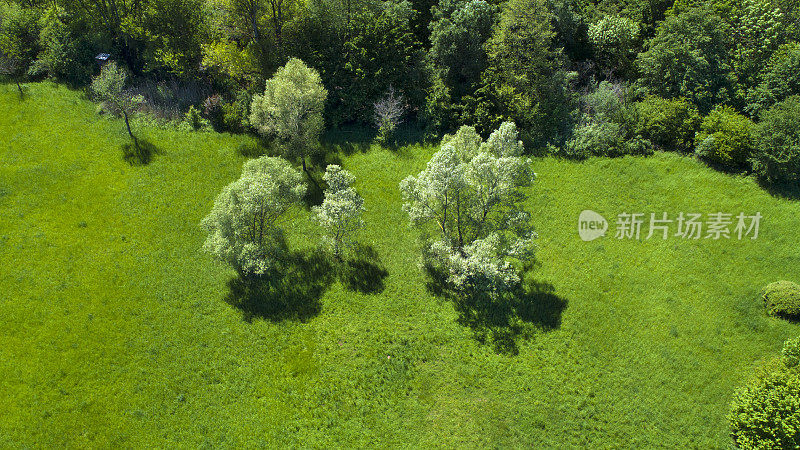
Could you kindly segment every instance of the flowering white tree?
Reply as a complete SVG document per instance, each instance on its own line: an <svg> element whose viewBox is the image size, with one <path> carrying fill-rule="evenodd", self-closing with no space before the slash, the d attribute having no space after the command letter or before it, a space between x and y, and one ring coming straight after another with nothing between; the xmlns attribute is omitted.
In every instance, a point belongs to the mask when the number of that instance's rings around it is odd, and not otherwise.
<svg viewBox="0 0 800 450"><path fill-rule="evenodd" d="M355 181L355 177L350 173L337 165L329 165L323 178L328 185L323 203L313 208L318 222L328 234L327 238L332 244L335 257L340 260L343 247L349 245L351 235L363 226L362 214L364 210L363 199L351 185Z"/></svg>
<svg viewBox="0 0 800 450"><path fill-rule="evenodd" d="M484 142L473 127L464 126L454 135L443 138L440 150L433 155L426 168L416 176L409 176L401 182L400 187L405 201L403 208L409 215L412 224L423 227L434 223L438 234L425 250L430 262L449 272L449 282L461 290L474 289L487 290L495 293L518 286L520 278L512 260L525 262L533 258L535 233L530 222L530 214L522 209L522 203L526 198L521 189L531 184L535 178L530 165L530 159L522 156L523 147L514 124L506 121Z"/></svg>
<svg viewBox="0 0 800 450"><path fill-rule="evenodd" d="M265 273L270 267L270 259L276 250L281 234L278 222L292 206L300 202L306 191L306 187L302 175L283 159L267 156L248 161L244 164L241 178L226 186L216 199L212 210L201 224L209 233L203 248L219 259L230 264L244 277Z"/></svg>

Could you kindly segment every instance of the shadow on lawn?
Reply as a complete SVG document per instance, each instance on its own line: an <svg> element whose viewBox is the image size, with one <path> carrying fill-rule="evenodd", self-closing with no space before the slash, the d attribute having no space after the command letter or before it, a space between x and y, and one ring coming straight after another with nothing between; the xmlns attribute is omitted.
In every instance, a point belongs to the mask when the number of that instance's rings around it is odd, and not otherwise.
<svg viewBox="0 0 800 450"><path fill-rule="evenodd" d="M138 147L132 142L127 143L122 146L123 155L123 159L131 165L146 165L150 163L154 155L162 152L156 145L145 139L141 138L137 138Z"/></svg>
<svg viewBox="0 0 800 450"><path fill-rule="evenodd" d="M774 197L790 200L800 200L800 183L769 183L763 180L759 179L758 182L761 187Z"/></svg>
<svg viewBox="0 0 800 450"><path fill-rule="evenodd" d="M515 355L519 353L517 342L521 338L531 337L535 330L549 331L561 326L561 316L567 305L567 300L557 295L553 286L545 282L527 282L516 290L493 298L488 292L482 291L464 293L454 290L447 282L447 274L427 266L429 278L427 285L429 292L436 296L442 297L452 301L458 315L457 322L472 329L477 341L483 344L492 345L498 353Z"/></svg>
<svg viewBox="0 0 800 450"><path fill-rule="evenodd" d="M242 311L244 320L250 323L253 319L261 318L273 321L292 320L306 321L320 313L321 309L320 299L333 280L330 262L325 253L315 251L311 252L280 252L284 254L275 260L272 268L263 275L247 277L238 277L228 281L230 291L225 301Z"/></svg>
<svg viewBox="0 0 800 450"><path fill-rule="evenodd" d="M388 274L388 272L373 247L357 244L351 253L351 257L345 260L341 265L339 274L340 280L346 289L366 294L375 294L383 292L385 288L384 280Z"/></svg>

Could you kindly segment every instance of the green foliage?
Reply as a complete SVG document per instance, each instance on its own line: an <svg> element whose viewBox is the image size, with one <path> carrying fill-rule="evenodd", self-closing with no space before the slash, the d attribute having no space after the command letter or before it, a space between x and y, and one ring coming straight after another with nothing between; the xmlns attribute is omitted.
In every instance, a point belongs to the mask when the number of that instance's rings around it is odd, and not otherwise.
<svg viewBox="0 0 800 450"><path fill-rule="evenodd" d="M483 90L479 95L475 121L484 132L489 132L506 119L518 124L524 141L535 148L542 148L549 143L560 142L566 135L570 127L574 104L570 87L570 76L561 69L560 54L551 48L550 44L554 37L551 14L544 0L511 0L503 5L499 21L486 45L491 68L484 73Z"/></svg>
<svg viewBox="0 0 800 450"><path fill-rule="evenodd" d="M768 109L776 103L781 101L794 94L800 93L800 44L794 42L784 46L774 53L764 68L760 77L760 83L749 92L747 110L752 114L756 115Z"/></svg>
<svg viewBox="0 0 800 450"><path fill-rule="evenodd" d="M279 69L273 77L267 81L265 91L254 96L250 108L250 124L262 135L276 137L283 142L285 155L290 158L301 158L305 168L305 157L317 146L324 124L322 115L327 94L317 71L308 67L300 59L293 58L288 61L286 65Z"/></svg>
<svg viewBox="0 0 800 450"><path fill-rule="evenodd" d="M34 63L29 70L30 74L36 76L44 76L57 80L66 82L74 86L83 86L90 82L96 70L95 54L109 50L106 38L100 34L86 29L85 25L80 19L80 15L71 14L65 9L57 5L53 5L44 11L39 20L39 42L40 50Z"/></svg>
<svg viewBox="0 0 800 450"><path fill-rule="evenodd" d="M632 71L637 49L640 45L640 25L634 21L620 16L604 16L600 21L588 27L588 37L598 52L601 65L612 74L624 76Z"/></svg>
<svg viewBox="0 0 800 450"><path fill-rule="evenodd" d="M391 85L403 96L414 109L420 108L424 103L423 53L410 25L410 20L414 13L407 2L399 2L396 9L391 6L392 2L387 2L378 12L360 11L353 17L349 34L345 39L342 47L343 61L335 70L335 75L330 80L330 85L337 87L332 92L326 117L334 127L349 122L371 124L373 116L373 105L383 97Z"/></svg>
<svg viewBox="0 0 800 450"><path fill-rule="evenodd" d="M731 55L728 49L731 34L728 26L710 6L704 5L688 8L676 15L667 17L659 27L656 34L647 44L647 50L639 54L636 64L641 74L642 83L653 93L665 98L686 97L703 112L709 112L716 104L730 102L736 99L735 90L735 79L732 66Z"/></svg>
<svg viewBox="0 0 800 450"><path fill-rule="evenodd" d="M731 436L737 448L758 449L772 449L795 448L800 445L800 372L796 364L797 340L788 340L783 347L784 359L773 362L760 369L750 381L735 393L728 418L730 422Z"/></svg>
<svg viewBox="0 0 800 450"><path fill-rule="evenodd" d="M634 133L635 123L635 109L628 101L628 89L624 86L616 85L603 81L596 88L582 97L583 113L582 123L573 130L573 135L564 145L562 150L555 153L571 158L582 159L592 156L652 155L652 144Z"/></svg>
<svg viewBox="0 0 800 450"><path fill-rule="evenodd" d="M306 193L306 186L302 175L283 159L266 156L250 160L244 164L241 177L225 187L216 199L210 214L203 219L202 224L208 235L203 248L220 260L229 264L242 276L263 274L270 269L272 261L282 248L282 231L278 225L290 208L298 204Z"/></svg>
<svg viewBox="0 0 800 450"><path fill-rule="evenodd" d="M750 119L738 113L732 108L728 106L721 106L714 109L701 123L700 130L695 136L696 154L700 157L709 161L731 167L741 168L747 165L754 149L753 134L754 124Z"/></svg>
<svg viewBox="0 0 800 450"><path fill-rule="evenodd" d="M126 85L128 78L128 72L122 67L113 61L104 65L99 75L94 78L90 86L90 90L96 98L104 102L110 107L113 112L122 114L127 116L131 114L135 108L143 102L141 96L132 95L130 91L126 89Z"/></svg>
<svg viewBox="0 0 800 450"><path fill-rule="evenodd" d="M364 200L351 185L355 180L354 176L339 166L331 164L327 167L323 179L327 184L322 205L311 208L316 216L316 220L325 231L327 241L331 243L334 255L337 259L341 260L344 247L350 247L352 236L358 229L363 227L364 223L361 217L364 210Z"/></svg>
<svg viewBox="0 0 800 450"><path fill-rule="evenodd" d="M431 45L427 57L431 72L433 88L429 91L426 106L426 116L431 121L430 126L437 130L452 130L462 123L464 114L455 112L466 107L463 97L473 95L480 86L482 72L487 68L488 60L484 46L491 33L496 11L496 7L483 0L443 0L433 10L433 21L429 24Z"/></svg>
<svg viewBox="0 0 800 450"><path fill-rule="evenodd" d="M792 96L782 101L763 113L756 127L756 150L752 158L753 169L756 173L768 182L795 182L800 180L800 96Z"/></svg>
<svg viewBox="0 0 800 450"><path fill-rule="evenodd" d="M701 123L701 118L697 110L689 101L680 98L671 100L653 96L649 96L635 105L637 114L636 132L659 148L666 150L676 150L684 152L693 150L695 134Z"/></svg>
<svg viewBox="0 0 800 450"><path fill-rule="evenodd" d="M134 21L126 28L133 38L143 43L143 51L144 67L146 71L188 78L196 76L203 56L202 43L207 40L206 31L205 1L199 0L158 0L147 2L141 17Z"/></svg>
<svg viewBox="0 0 800 450"><path fill-rule="evenodd" d="M28 68L33 62L38 52L39 27L38 12L32 8L24 8L13 2L0 2L0 50L6 71L10 75L19 78L27 72Z"/></svg>
<svg viewBox="0 0 800 450"><path fill-rule="evenodd" d="M192 105L189 109L185 115L184 119L185 123L189 126L192 131L197 131L209 126L209 122L204 118L202 116L199 110Z"/></svg>
<svg viewBox="0 0 800 450"><path fill-rule="evenodd" d="M795 339L790 339L785 342L781 354L781 361L785 366L789 368L793 368L800 364L800 338L793 338Z"/></svg>
<svg viewBox="0 0 800 450"><path fill-rule="evenodd" d="M762 298L769 314L776 316L790 318L800 318L800 285L789 281L777 281L766 286L764 290Z"/></svg>
<svg viewBox="0 0 800 450"><path fill-rule="evenodd" d="M484 142L472 127L463 126L454 136L447 136L442 140L441 149L435 153L423 171L402 181L400 187L405 202L402 208L408 213L412 224L425 228L429 224L436 224L438 237L424 249L428 262L450 273L448 280L459 291L475 291L496 293L513 289L520 281L516 268L508 261L509 257L528 262L533 256L533 241L536 236L530 223L530 214L521 207L526 197L520 189L531 184L535 176L530 167L530 160L522 157L523 147L513 123L505 122Z"/></svg>
<svg viewBox="0 0 800 450"><path fill-rule="evenodd" d="M730 29L733 33L732 38L736 48L732 53L734 57L734 66L738 81L743 89L751 88L757 83L758 75L768 62L775 51L788 41L796 26L789 21L775 0L744 0L735 10L734 26Z"/></svg>

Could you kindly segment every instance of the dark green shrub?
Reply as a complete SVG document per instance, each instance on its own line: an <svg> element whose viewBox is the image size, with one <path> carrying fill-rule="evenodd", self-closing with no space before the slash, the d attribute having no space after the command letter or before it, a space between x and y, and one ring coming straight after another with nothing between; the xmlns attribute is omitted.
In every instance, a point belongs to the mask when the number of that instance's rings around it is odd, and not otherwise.
<svg viewBox="0 0 800 450"><path fill-rule="evenodd" d="M701 129L697 134L695 139L696 147L696 154L700 157L711 162L733 167L745 167L753 151L753 124L751 120L737 112L729 106L715 108L702 122Z"/></svg>
<svg viewBox="0 0 800 450"><path fill-rule="evenodd" d="M760 122L756 127L756 149L752 157L753 170L767 182L795 182L800 181L800 96L792 96L774 106L762 114Z"/></svg>
<svg viewBox="0 0 800 450"><path fill-rule="evenodd" d="M744 386L735 392L728 418L735 447L745 449L787 449L800 447L800 372L797 365L797 340L786 341L782 358L769 364L763 368Z"/></svg>
<svg viewBox="0 0 800 450"><path fill-rule="evenodd" d="M770 315L792 318L800 316L800 285L790 281L778 281L768 285L764 290L763 296L763 300Z"/></svg>
<svg viewBox="0 0 800 450"><path fill-rule="evenodd" d="M666 99L650 95L636 105L638 117L635 131L643 137L651 142L656 146L664 150L677 150L685 152L691 151L693 147L695 134L700 126L701 118L697 110L689 101L682 98L676 99Z"/></svg>

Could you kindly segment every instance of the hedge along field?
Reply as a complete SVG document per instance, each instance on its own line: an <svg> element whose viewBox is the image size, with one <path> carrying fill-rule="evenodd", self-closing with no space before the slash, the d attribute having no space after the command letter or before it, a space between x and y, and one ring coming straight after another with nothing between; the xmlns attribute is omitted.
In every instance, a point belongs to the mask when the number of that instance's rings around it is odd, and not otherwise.
<svg viewBox="0 0 800 450"><path fill-rule="evenodd" d="M138 124L138 135L158 149L149 164L131 166L121 158L127 139L123 122L96 115L96 107L75 92L47 83L28 85L27 99L20 101L13 85L0 85L0 363L0 446L455 446L728 447L726 413L733 391L761 361L777 356L784 339L800 334L799 326L766 316L757 296L764 284L780 279L800 280L798 202L770 196L751 180L716 172L688 158L662 153L650 158L593 159L580 163L548 158L534 160L538 176L529 202L540 235L539 264L527 277L550 290L509 314L528 332L511 336L519 354L496 352L492 343L478 343L473 329L494 319L474 310L470 327L458 322L468 311L429 293L418 263L417 233L408 227L397 186L401 179L422 169L435 148L412 146L393 151L375 147L335 156L358 177L355 186L366 200L365 228L357 238L376 252L370 276L355 287L332 276L305 277L301 266L275 292L317 307L302 319L250 313L232 304L232 271L199 250L205 237L199 225L222 186L238 177L243 160L236 148L255 144L247 137L168 130ZM763 213L758 240L619 240L609 237L583 243L577 236L577 216L584 208L599 212L612 222L621 212ZM297 212L286 226L292 250L308 255L320 236L306 210Z"/></svg>

